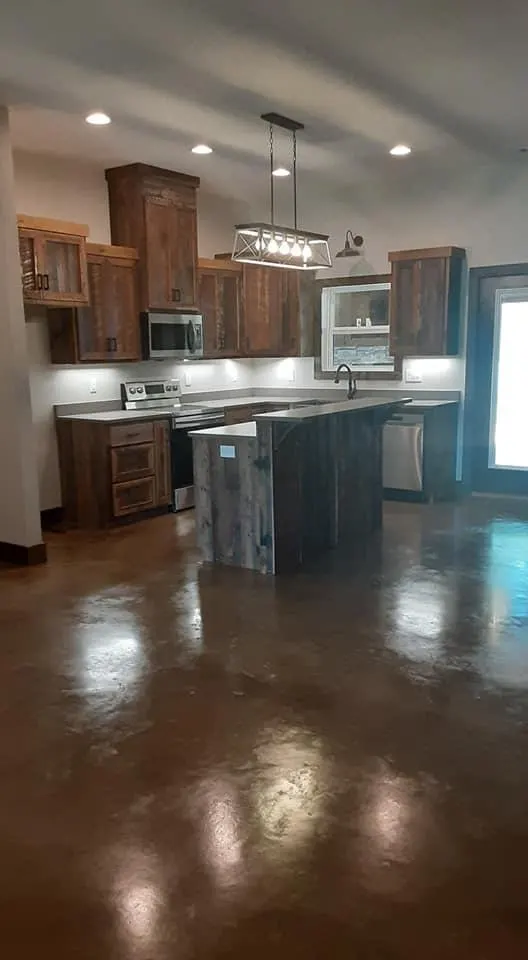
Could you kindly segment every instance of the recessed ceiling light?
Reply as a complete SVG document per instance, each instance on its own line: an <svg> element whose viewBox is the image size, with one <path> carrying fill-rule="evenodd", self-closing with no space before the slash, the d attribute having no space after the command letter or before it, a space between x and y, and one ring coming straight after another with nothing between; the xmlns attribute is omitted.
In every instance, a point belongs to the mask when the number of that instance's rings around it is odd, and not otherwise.
<svg viewBox="0 0 528 960"><path fill-rule="evenodd" d="M290 176L290 171L287 169L283 167L279 167L273 170L273 176L281 178Z"/></svg>
<svg viewBox="0 0 528 960"><path fill-rule="evenodd" d="M212 148L205 144L198 144L192 148L192 152L195 154L205 155L210 154L213 152Z"/></svg>
<svg viewBox="0 0 528 960"><path fill-rule="evenodd" d="M85 119L88 124L101 126L111 124L111 119L106 113L100 112L93 112L88 114Z"/></svg>
<svg viewBox="0 0 528 960"><path fill-rule="evenodd" d="M409 146L402 144L396 144L390 151L391 156L405 156L411 153L411 149Z"/></svg>

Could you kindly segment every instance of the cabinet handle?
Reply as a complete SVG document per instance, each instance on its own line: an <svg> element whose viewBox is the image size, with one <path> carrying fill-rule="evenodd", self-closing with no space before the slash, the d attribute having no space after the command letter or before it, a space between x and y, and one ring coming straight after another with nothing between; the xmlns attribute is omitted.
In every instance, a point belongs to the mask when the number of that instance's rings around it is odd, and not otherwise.
<svg viewBox="0 0 528 960"><path fill-rule="evenodd" d="M36 289L40 291L41 290L43 289L43 275L37 272L36 277Z"/></svg>
<svg viewBox="0 0 528 960"><path fill-rule="evenodd" d="M181 302L181 289L179 288L172 288L172 300L175 302Z"/></svg>
<svg viewBox="0 0 528 960"><path fill-rule="evenodd" d="M43 288L45 291L49 291L50 287L49 279L49 275L48 274L44 274L42 278L43 280Z"/></svg>
<svg viewBox="0 0 528 960"><path fill-rule="evenodd" d="M117 351L117 340L114 336L114 338L112 338L112 351L115 352Z"/></svg>

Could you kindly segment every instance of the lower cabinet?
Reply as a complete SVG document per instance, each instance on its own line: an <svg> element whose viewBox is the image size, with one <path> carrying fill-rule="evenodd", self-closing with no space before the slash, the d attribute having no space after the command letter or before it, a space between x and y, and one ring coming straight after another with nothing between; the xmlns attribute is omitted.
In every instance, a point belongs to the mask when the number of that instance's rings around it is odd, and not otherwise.
<svg viewBox="0 0 528 960"><path fill-rule="evenodd" d="M103 528L123 518L136 515L139 519L143 513L158 508L168 508L172 498L170 437L170 422L163 420L110 425L91 421L60 419L57 423L62 496L66 525L84 528Z"/></svg>

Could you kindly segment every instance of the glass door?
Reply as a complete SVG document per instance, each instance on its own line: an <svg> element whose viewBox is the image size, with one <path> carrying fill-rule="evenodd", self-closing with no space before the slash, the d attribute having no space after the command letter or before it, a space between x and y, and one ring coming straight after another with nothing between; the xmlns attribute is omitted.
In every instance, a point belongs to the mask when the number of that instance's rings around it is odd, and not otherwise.
<svg viewBox="0 0 528 960"><path fill-rule="evenodd" d="M464 443L465 453L470 465L469 478L471 488L475 491L528 496L528 264L511 267L479 268L473 271L468 336L468 370L466 394L467 408Z"/></svg>
<svg viewBox="0 0 528 960"><path fill-rule="evenodd" d="M514 291L498 291L497 296L494 329L492 364L492 385L489 452L489 465L490 469L513 470L528 470L528 389L527 385L528 331L528 290Z"/></svg>

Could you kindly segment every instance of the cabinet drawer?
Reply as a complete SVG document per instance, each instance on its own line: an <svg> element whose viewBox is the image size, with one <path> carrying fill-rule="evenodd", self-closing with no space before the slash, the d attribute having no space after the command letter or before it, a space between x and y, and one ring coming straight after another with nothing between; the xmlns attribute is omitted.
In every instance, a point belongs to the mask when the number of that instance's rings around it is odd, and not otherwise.
<svg viewBox="0 0 528 960"><path fill-rule="evenodd" d="M135 480L113 485L112 490L113 512L113 517L120 517L139 512L154 507L155 503L155 478L153 476L142 479Z"/></svg>
<svg viewBox="0 0 528 960"><path fill-rule="evenodd" d="M140 444L153 442L154 436L154 426L152 422L141 423L123 424L112 426L110 429L110 446L114 447L123 446L131 444Z"/></svg>
<svg viewBox="0 0 528 960"><path fill-rule="evenodd" d="M154 443L133 444L111 448L111 463L112 481L115 483L142 478L154 474Z"/></svg>

